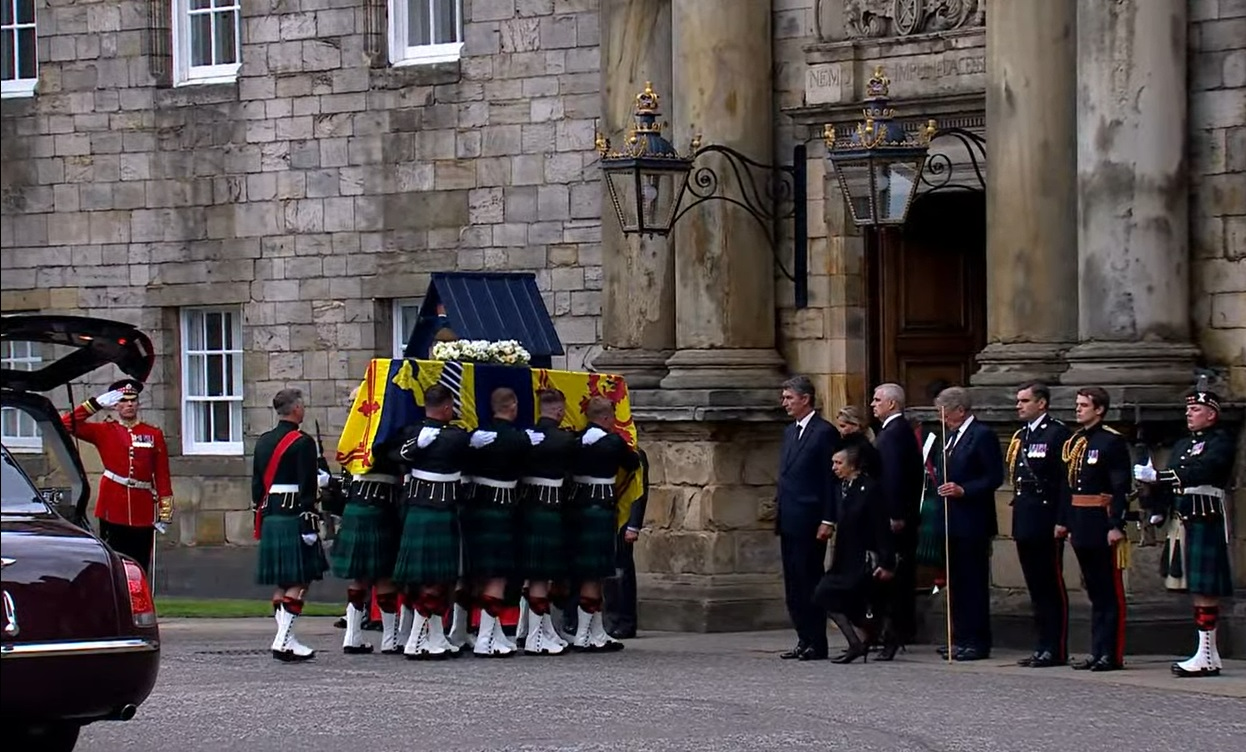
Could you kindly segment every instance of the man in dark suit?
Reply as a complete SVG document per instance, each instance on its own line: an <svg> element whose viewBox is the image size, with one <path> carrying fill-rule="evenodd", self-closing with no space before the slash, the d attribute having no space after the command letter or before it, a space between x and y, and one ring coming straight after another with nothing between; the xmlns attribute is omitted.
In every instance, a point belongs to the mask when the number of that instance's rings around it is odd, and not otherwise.
<svg viewBox="0 0 1246 752"><path fill-rule="evenodd" d="M897 568L889 589L886 626L883 631L883 646L877 656L877 660L892 660L899 647L913 639L915 628L915 564L922 492L923 464L921 449L910 425L903 417L906 396L902 386L886 382L875 389L871 405L874 416L882 424L874 442L880 459L879 481L882 500L887 506L897 559Z"/></svg>
<svg viewBox="0 0 1246 752"><path fill-rule="evenodd" d="M607 633L616 639L630 639L636 637L637 623L637 580L634 556L634 546L643 527L649 490L649 463L645 452L642 448L639 452L643 484L643 494L634 501L630 509L628 522L618 533L616 540L616 576L603 582L605 606L604 619L608 625Z"/></svg>
<svg viewBox="0 0 1246 752"><path fill-rule="evenodd" d="M783 437L777 486L776 534L780 537L786 604L798 637L797 647L782 654L783 659L823 660L828 657L826 615L811 599L824 573L826 541L817 539L820 524L834 522L834 479L830 469L832 456L840 444L840 433L814 411L815 389L807 377L797 376L783 383L782 405L794 422L788 425Z"/></svg>
<svg viewBox="0 0 1246 752"><path fill-rule="evenodd" d="M937 491L947 505L949 547L948 582L952 616L953 658L959 661L981 660L989 657L992 645L989 605L991 544L998 528L994 494L1003 482L1004 459L999 439L991 429L974 418L969 391L960 387L949 387L941 392L934 402L942 411L947 433L945 449L945 478Z"/></svg>

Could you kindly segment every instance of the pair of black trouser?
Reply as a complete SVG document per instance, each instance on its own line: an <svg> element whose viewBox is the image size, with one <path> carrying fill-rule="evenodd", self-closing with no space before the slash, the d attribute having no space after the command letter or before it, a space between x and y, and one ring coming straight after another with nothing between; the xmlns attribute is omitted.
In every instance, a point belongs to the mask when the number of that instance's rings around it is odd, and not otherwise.
<svg viewBox="0 0 1246 752"><path fill-rule="evenodd" d="M153 575L148 569L150 564L155 531L154 527L141 527L117 524L100 520L100 538L116 552L133 558L142 568L149 578Z"/></svg>
<svg viewBox="0 0 1246 752"><path fill-rule="evenodd" d="M828 652L827 626L827 613L813 601L814 592L825 573L824 565L827 543L817 540L815 532L811 531L806 535L780 534L780 542L786 605L800 643L824 655Z"/></svg>
<svg viewBox="0 0 1246 752"><path fill-rule="evenodd" d="M991 540L987 538L952 537L949 541L948 587L951 603L953 642L957 647L973 649L985 654L990 652L993 643L990 622L990 562Z"/></svg>
<svg viewBox="0 0 1246 752"><path fill-rule="evenodd" d="M1016 540L1016 549L1031 601L1036 632L1036 642L1035 653L1049 652L1059 664L1068 660L1068 602L1063 570L1064 542L1050 535L1044 538Z"/></svg>
<svg viewBox="0 0 1246 752"><path fill-rule="evenodd" d="M1125 633L1126 600L1121 570L1117 569L1115 548L1106 546L1079 547L1074 544L1074 549L1083 577L1087 594L1092 606L1092 620L1091 649L1092 659L1106 658L1118 664L1123 664Z"/></svg>
<svg viewBox="0 0 1246 752"><path fill-rule="evenodd" d="M906 644L914 639L916 628L916 525L907 523L905 528L898 533L893 534L893 540L899 559L892 579L885 589L885 613L887 620L886 632L883 636L886 643Z"/></svg>
<svg viewBox="0 0 1246 752"><path fill-rule="evenodd" d="M634 555L634 544L624 541L625 527L616 534L616 576L603 581L603 596L604 600L603 623L608 632L627 635L635 633L637 629L637 588Z"/></svg>

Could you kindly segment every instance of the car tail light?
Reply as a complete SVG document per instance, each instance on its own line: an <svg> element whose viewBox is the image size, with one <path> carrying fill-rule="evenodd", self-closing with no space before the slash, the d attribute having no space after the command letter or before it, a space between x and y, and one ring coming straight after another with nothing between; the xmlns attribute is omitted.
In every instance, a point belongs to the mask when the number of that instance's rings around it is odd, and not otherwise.
<svg viewBox="0 0 1246 752"><path fill-rule="evenodd" d="M123 559L127 582L130 605L134 625L141 627L154 627L157 622L155 608L146 577L141 567L131 559Z"/></svg>

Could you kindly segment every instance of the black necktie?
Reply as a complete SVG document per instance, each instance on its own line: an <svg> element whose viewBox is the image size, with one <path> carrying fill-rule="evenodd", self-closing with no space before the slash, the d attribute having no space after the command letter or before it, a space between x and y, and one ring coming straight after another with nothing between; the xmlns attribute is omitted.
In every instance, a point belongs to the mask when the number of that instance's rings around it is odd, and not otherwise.
<svg viewBox="0 0 1246 752"><path fill-rule="evenodd" d="M950 455L956 444L958 438L959 428L953 430L950 435L948 440L947 451Z"/></svg>

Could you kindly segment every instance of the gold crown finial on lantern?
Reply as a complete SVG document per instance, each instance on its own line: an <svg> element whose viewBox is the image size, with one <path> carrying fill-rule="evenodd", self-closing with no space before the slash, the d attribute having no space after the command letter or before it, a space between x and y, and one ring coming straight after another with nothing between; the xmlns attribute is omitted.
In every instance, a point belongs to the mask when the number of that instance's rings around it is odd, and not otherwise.
<svg viewBox="0 0 1246 752"><path fill-rule="evenodd" d="M660 97L654 90L650 81L646 81L644 90L636 95L635 100L635 108L637 114L657 114L660 101Z"/></svg>
<svg viewBox="0 0 1246 752"><path fill-rule="evenodd" d="M866 92L867 99L874 98L885 98L889 96L889 90L890 80L885 74L882 65L876 65L872 76L867 83Z"/></svg>

